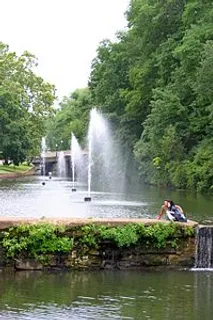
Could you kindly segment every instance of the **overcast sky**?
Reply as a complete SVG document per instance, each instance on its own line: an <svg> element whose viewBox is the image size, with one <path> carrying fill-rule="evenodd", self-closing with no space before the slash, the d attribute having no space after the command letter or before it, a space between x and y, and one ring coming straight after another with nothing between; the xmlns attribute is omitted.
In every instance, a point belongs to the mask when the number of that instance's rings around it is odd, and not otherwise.
<svg viewBox="0 0 213 320"><path fill-rule="evenodd" d="M1 7L0 30L0 41L9 45L11 51L16 51L19 55L26 50L36 55L39 63L38 72L44 79L56 85L57 91L59 98L72 92L76 89L86 87L90 71L91 61L96 55L96 50L99 44L103 39L108 38L114 41L116 32L124 29L127 23L124 14L128 7L129 0L1 0Z"/></svg>

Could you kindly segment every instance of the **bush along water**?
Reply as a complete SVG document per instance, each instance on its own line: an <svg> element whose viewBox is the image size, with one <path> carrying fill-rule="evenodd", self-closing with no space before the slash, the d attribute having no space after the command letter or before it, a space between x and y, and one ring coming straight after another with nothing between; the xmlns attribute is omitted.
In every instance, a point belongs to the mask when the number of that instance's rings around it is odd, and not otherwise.
<svg viewBox="0 0 213 320"><path fill-rule="evenodd" d="M33 259L38 261L45 265L49 262L49 256L53 254L68 254L77 251L79 255L83 255L92 249L99 250L102 244L108 242L116 248L127 248L133 246L153 247L159 249L168 247L178 249L180 239L194 236L195 232L194 228L189 226L183 226L176 223L171 223L165 224L159 223L147 226L143 224L129 224L122 226L100 226L91 223L83 226L75 226L71 227L57 226L50 224L44 224L22 225L10 228L9 230L2 232L2 245L7 259Z"/></svg>
<svg viewBox="0 0 213 320"><path fill-rule="evenodd" d="M22 225L15 227L10 228L7 232L3 232L2 244L5 250L6 258L11 258L15 259L20 257L25 258L31 258L44 263L47 262L48 264L48 254L57 253L66 253L71 251L73 246L73 239L63 235L65 231L65 227L61 226L57 226L49 224L36 224L34 225Z"/></svg>

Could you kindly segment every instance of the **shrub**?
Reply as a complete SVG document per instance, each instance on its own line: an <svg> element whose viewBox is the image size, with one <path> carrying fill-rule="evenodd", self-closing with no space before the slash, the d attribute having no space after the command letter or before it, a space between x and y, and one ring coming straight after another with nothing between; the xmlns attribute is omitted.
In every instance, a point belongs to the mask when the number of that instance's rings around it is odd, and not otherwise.
<svg viewBox="0 0 213 320"><path fill-rule="evenodd" d="M8 232L3 232L3 237L2 244L5 249L7 258L17 258L21 254L23 254L30 258L34 258L40 261L44 259L44 256L50 253L60 252L64 253L68 252L72 249L73 245L73 239L66 236L62 236L62 232L66 229L60 226L56 226L49 224L36 224L34 225L22 225L15 227L10 228Z"/></svg>

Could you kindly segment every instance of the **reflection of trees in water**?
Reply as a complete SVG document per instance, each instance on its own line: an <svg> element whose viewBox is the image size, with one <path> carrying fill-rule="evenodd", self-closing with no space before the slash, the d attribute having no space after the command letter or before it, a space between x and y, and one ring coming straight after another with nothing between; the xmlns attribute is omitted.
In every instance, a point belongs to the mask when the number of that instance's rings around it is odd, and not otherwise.
<svg viewBox="0 0 213 320"><path fill-rule="evenodd" d="M205 272L165 271L158 272L132 271L121 271L67 272L29 272L7 273L4 272L0 274L0 284L1 298L0 306L1 310L5 310L5 304L10 308L22 310L31 310L34 308L44 308L44 312L50 308L59 308L63 319L63 309L66 308L66 316L70 312L74 312L77 306L79 314L89 308L91 318L97 316L97 312L104 317L98 319L104 319L116 317L127 317L134 319L143 319L143 315L156 320L164 319L168 320L173 319L211 319L213 291L213 279L210 273Z"/></svg>
<svg viewBox="0 0 213 320"><path fill-rule="evenodd" d="M212 302L213 300L213 281L212 272L204 271L197 271L193 272L194 280L194 286L195 290L194 299L194 310L195 312L194 319L210 319L212 318L213 306ZM198 315L198 311L199 309L199 313Z"/></svg>

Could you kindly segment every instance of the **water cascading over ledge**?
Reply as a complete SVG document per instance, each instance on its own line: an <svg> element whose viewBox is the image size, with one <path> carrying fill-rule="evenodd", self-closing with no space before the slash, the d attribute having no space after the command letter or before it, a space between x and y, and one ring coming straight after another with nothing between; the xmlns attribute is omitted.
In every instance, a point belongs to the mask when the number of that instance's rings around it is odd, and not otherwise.
<svg viewBox="0 0 213 320"><path fill-rule="evenodd" d="M213 226L206 226L202 225L197 228L196 243L196 251L195 264L195 268L213 268Z"/></svg>

